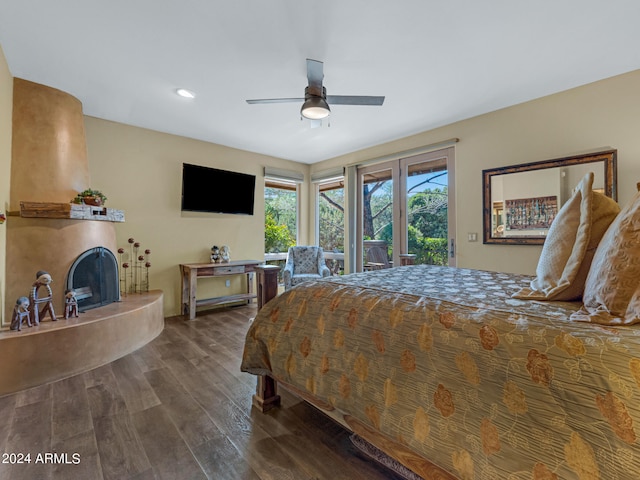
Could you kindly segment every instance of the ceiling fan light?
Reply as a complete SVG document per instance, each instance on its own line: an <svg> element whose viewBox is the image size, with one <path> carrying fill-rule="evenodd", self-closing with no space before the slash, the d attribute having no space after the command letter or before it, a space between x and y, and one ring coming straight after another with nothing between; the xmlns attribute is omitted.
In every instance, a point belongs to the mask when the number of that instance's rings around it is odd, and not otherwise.
<svg viewBox="0 0 640 480"><path fill-rule="evenodd" d="M301 115L307 119L316 120L322 119L328 117L330 114L330 109L328 104L322 97L313 96L306 99L302 106L301 111Z"/></svg>
<svg viewBox="0 0 640 480"><path fill-rule="evenodd" d="M180 88L176 90L176 93L180 96L185 98L189 98L191 99L195 98L195 94L193 92L183 88Z"/></svg>

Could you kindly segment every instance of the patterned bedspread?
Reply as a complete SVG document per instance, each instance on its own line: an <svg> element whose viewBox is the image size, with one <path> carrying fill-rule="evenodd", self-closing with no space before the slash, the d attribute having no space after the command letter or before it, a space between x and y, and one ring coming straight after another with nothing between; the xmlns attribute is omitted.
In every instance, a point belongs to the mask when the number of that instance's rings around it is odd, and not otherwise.
<svg viewBox="0 0 640 480"><path fill-rule="evenodd" d="M640 326L613 328L568 321L569 315L580 307L579 303L512 300L511 294L530 281L529 277L446 267L410 266L343 276L303 284L275 298L262 309L247 334L242 370L256 374L267 373L366 423L462 479L565 479L637 480L640 476L640 450L635 429L640 423Z"/></svg>

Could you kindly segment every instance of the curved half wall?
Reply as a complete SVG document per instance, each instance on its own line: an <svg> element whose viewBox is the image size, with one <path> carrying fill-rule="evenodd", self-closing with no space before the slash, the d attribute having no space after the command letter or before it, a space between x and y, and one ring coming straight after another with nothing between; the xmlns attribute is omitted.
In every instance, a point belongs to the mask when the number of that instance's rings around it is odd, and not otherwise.
<svg viewBox="0 0 640 480"><path fill-rule="evenodd" d="M21 331L4 331L0 333L0 363L6 366L0 378L0 396L47 383L87 371L108 363L132 352L143 346L162 332L164 325L162 291L156 290L146 293L125 295L121 301L83 313L77 318L63 319L53 322L48 319L33 327L23 325Z"/></svg>

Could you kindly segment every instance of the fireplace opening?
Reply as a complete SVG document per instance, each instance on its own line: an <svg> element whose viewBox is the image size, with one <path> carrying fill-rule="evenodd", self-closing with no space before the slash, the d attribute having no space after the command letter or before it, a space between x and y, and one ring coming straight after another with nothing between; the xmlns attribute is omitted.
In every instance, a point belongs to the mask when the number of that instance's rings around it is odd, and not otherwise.
<svg viewBox="0 0 640 480"><path fill-rule="evenodd" d="M67 277L67 289L73 289L76 293L78 308L80 312L106 305L120 300L118 268L115 256L110 250L104 247L96 247L82 253L72 264Z"/></svg>

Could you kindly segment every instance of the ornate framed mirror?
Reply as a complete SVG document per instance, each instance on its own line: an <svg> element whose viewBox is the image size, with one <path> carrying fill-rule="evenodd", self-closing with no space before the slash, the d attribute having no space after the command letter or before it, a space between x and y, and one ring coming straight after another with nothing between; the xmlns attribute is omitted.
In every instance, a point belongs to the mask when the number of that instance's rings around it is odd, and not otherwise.
<svg viewBox="0 0 640 480"><path fill-rule="evenodd" d="M617 201L617 175L616 170L617 150L611 149L602 151L537 162L483 170L483 244L510 244L539 245L543 244L550 226L558 211L570 196L574 188L586 173L593 172L595 177L593 189L601 192Z"/></svg>

